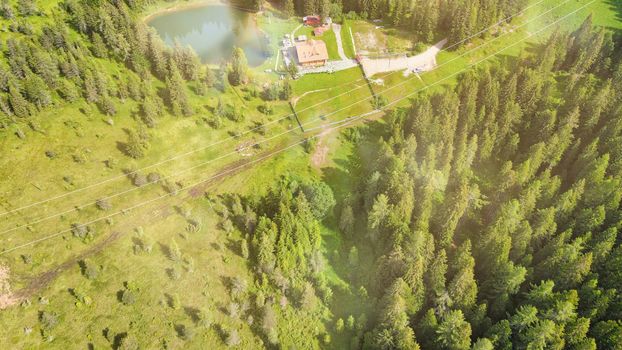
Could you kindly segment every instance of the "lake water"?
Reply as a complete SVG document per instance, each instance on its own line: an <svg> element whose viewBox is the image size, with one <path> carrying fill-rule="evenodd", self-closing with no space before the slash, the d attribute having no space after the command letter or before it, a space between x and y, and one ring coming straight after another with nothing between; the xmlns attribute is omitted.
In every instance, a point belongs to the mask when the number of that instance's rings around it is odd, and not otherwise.
<svg viewBox="0 0 622 350"><path fill-rule="evenodd" d="M158 33L166 44L172 47L177 40L182 46L190 45L201 58L204 63L218 64L224 59L229 59L232 52L233 47L240 47L244 50L250 66L257 66L263 63L270 54L268 47L268 39L256 26L253 16L249 13L222 5L209 5L200 7L184 9L163 14L155 17L148 22Z"/></svg>

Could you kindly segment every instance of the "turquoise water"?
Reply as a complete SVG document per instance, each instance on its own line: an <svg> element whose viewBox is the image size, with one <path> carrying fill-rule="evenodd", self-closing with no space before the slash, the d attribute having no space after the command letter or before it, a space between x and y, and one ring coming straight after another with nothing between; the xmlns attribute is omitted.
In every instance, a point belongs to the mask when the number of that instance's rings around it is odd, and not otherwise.
<svg viewBox="0 0 622 350"><path fill-rule="evenodd" d="M177 41L183 46L190 45L199 56L204 63L218 64L223 60L228 60L232 52L233 47L240 47L244 50L250 66L257 66L262 64L270 55L266 36L257 28L252 15L246 12L231 8L225 5L209 5L201 7L185 9L159 15L147 23L154 28L166 44L172 47Z"/></svg>

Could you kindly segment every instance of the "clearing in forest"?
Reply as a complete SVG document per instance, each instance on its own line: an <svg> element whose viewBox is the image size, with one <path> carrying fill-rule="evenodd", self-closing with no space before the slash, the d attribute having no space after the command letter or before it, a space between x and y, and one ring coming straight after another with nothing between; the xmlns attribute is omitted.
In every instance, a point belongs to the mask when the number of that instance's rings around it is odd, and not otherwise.
<svg viewBox="0 0 622 350"><path fill-rule="evenodd" d="M404 76L407 76L414 72L419 72L433 70L436 66L436 56L447 42L447 39L444 39L420 54L409 57L405 55L401 55L396 57L376 58L369 58L365 57L360 60L360 62L367 77L371 77L379 73L405 70Z"/></svg>

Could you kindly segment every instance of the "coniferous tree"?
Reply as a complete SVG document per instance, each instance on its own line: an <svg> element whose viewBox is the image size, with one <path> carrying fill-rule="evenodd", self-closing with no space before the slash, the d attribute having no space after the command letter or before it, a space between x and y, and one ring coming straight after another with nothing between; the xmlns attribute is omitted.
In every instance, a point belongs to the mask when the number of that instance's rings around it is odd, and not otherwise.
<svg viewBox="0 0 622 350"><path fill-rule="evenodd" d="M14 114L18 117L26 117L30 114L28 101L24 98L19 87L15 83L11 82L9 84L9 102L12 110Z"/></svg>
<svg viewBox="0 0 622 350"><path fill-rule="evenodd" d="M202 80L205 85L207 88L211 88L215 86L216 80L216 78L213 71L209 68L207 68L204 76Z"/></svg>
<svg viewBox="0 0 622 350"><path fill-rule="evenodd" d="M294 0L285 0L284 2L283 9L284 13L287 18L293 17L295 14Z"/></svg>
<svg viewBox="0 0 622 350"><path fill-rule="evenodd" d="M148 35L148 55L151 62L152 69L154 73L158 78L162 79L166 77L167 73L167 68L166 57L162 48L158 37L156 33L150 32Z"/></svg>
<svg viewBox="0 0 622 350"><path fill-rule="evenodd" d="M36 4L34 0L19 0L18 3L18 10L21 16L27 17L36 14L38 10Z"/></svg>
<svg viewBox="0 0 622 350"><path fill-rule="evenodd" d="M246 83L248 78L248 66L246 58L244 52L240 47L235 47L233 52L231 62L231 70L229 74L229 82L234 86L240 85Z"/></svg>
<svg viewBox="0 0 622 350"><path fill-rule="evenodd" d="M316 3L315 1L303 1L302 4L303 4L303 8L302 9L305 16L317 14L317 10Z"/></svg>
<svg viewBox="0 0 622 350"><path fill-rule="evenodd" d="M61 79L59 82L58 92L62 98L66 100L68 102L74 102L78 100L80 96L79 93L74 85L69 81L65 79Z"/></svg>
<svg viewBox="0 0 622 350"><path fill-rule="evenodd" d="M24 86L25 94L29 101L39 108L41 108L50 105L52 102L52 98L45 83L37 74L29 73L26 78L24 82Z"/></svg>
<svg viewBox="0 0 622 350"><path fill-rule="evenodd" d="M169 71L166 82L169 104L174 115L183 115L187 116L192 114L193 110L189 103L182 77L173 60L170 60L169 65Z"/></svg>
<svg viewBox="0 0 622 350"><path fill-rule="evenodd" d="M95 57L102 58L106 58L107 56L107 49L99 33L95 32L92 35L92 46L93 54Z"/></svg>
<svg viewBox="0 0 622 350"><path fill-rule="evenodd" d="M95 77L93 73L90 69L86 69L83 74L83 82L84 96L88 103L93 103L97 101L99 97L99 93Z"/></svg>
<svg viewBox="0 0 622 350"><path fill-rule="evenodd" d="M453 310L446 314L438 325L436 341L441 349L453 349L458 350L462 349L466 350L470 348L471 342L470 338L471 334L471 328L469 323L465 321L462 311L458 310Z"/></svg>
<svg viewBox="0 0 622 350"><path fill-rule="evenodd" d="M102 112L110 116L115 115L117 111L114 103L110 97L106 94L101 96L99 102L98 100L98 104Z"/></svg>
<svg viewBox="0 0 622 350"><path fill-rule="evenodd" d="M151 128L155 126L157 122L156 121L159 116L160 116L160 112L159 107L156 101L150 96L146 96L140 107L142 115L142 119L145 124L146 125Z"/></svg>
<svg viewBox="0 0 622 350"><path fill-rule="evenodd" d="M132 158L139 159L145 156L143 144L140 138L135 131L129 130L128 133L128 139L124 146L124 150L126 154Z"/></svg>
<svg viewBox="0 0 622 350"><path fill-rule="evenodd" d="M13 19L15 16L13 8L9 2L7 1L9 0L3 0L1 4L0 5L0 14L3 18L8 19Z"/></svg>

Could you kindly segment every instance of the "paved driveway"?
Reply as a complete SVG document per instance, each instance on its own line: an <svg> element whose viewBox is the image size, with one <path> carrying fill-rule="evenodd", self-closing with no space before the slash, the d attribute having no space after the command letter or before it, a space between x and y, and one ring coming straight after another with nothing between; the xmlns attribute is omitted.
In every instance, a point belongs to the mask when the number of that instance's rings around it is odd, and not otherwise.
<svg viewBox="0 0 622 350"><path fill-rule="evenodd" d="M348 58L345 54L343 47L341 33L341 25L334 23L332 23L332 29L335 35L337 45L338 53L342 61L343 60L348 60Z"/></svg>
<svg viewBox="0 0 622 350"><path fill-rule="evenodd" d="M348 59L343 60L329 61L324 66L318 67L299 67L299 74L301 75L313 73L332 73L338 71L349 69L357 66L356 60Z"/></svg>

